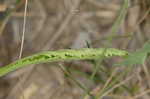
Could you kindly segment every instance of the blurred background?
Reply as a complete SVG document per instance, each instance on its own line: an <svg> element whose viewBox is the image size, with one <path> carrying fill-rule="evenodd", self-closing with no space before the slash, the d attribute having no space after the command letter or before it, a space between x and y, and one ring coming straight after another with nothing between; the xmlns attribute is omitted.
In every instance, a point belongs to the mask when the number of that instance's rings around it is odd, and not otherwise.
<svg viewBox="0 0 150 99"><path fill-rule="evenodd" d="M71 49L87 48L88 46L95 48L112 47L131 51L135 51L135 49L141 48L146 41L150 38L150 0L128 0L128 7L126 7L125 0L28 0L27 18L26 25L25 40L23 50L23 57L31 55L39 52L48 50ZM106 60L100 64L100 68L94 77L90 80L90 75L92 74L93 70L92 70L94 63L89 61L78 61L64 62L48 63L28 66L27 68L20 69L0 78L0 99L93 99L86 93L87 89L92 95L100 96L96 99L150 99L150 86L149 65L147 62L144 66L132 67L114 67L111 65L122 59L114 57L114 58ZM21 41L23 26L25 0L0 0L0 66L3 66L12 62L18 59L21 45ZM63 70L59 66L60 64L67 68L71 76L66 76ZM86 90L81 87L84 86Z"/></svg>

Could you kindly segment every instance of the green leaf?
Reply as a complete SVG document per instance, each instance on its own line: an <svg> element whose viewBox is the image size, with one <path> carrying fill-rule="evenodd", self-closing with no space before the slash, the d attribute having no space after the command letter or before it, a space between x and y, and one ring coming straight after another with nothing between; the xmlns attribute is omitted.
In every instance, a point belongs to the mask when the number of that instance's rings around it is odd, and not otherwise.
<svg viewBox="0 0 150 99"><path fill-rule="evenodd" d="M130 53L128 57L126 57L126 59L124 61L116 65L129 65L142 64L144 63L147 56L147 53L144 53L140 51L136 51L138 52L135 52L131 54Z"/></svg>
<svg viewBox="0 0 150 99"><path fill-rule="evenodd" d="M142 47L141 51L146 53L149 54L150 52L150 41L149 41L145 43L143 49Z"/></svg>
<svg viewBox="0 0 150 99"><path fill-rule="evenodd" d="M126 59L122 62L118 64L115 65L131 65L140 64L144 64L145 61L147 57L150 52L150 41L149 41L145 43L142 49L139 50L135 52L131 53L128 53L130 54L126 57L124 58Z"/></svg>

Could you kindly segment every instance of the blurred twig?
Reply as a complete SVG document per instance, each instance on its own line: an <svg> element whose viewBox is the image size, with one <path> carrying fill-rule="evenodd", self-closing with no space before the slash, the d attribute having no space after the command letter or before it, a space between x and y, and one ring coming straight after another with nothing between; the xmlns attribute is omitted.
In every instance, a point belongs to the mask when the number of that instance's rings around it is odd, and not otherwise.
<svg viewBox="0 0 150 99"><path fill-rule="evenodd" d="M42 48L46 50L50 48L52 48L53 45L61 35L63 32L67 27L67 26L73 17L74 15L72 12L74 11L79 7L81 0L76 0L76 2L72 7L70 11L70 13L68 13L67 17L66 17L56 32L54 36L50 39L48 40L50 41L47 41L46 45L42 46L39 46L39 49Z"/></svg>
<svg viewBox="0 0 150 99"><path fill-rule="evenodd" d="M130 80L134 77L136 76L134 75L131 76L122 81L118 84L115 85L110 89L106 92L104 93L100 96L101 98L105 96L106 96L115 89L125 84L126 83L128 83L126 82ZM99 97L96 98L99 99Z"/></svg>
<svg viewBox="0 0 150 99"><path fill-rule="evenodd" d="M109 37L109 43L111 44L112 41L115 34L116 33L117 33L119 26L125 17L127 13L129 5L129 0L124 0L124 2L119 14L119 15L112 27L110 36Z"/></svg>
<svg viewBox="0 0 150 99"><path fill-rule="evenodd" d="M5 12L7 8L7 5L4 4L0 4L0 12Z"/></svg>
<svg viewBox="0 0 150 99"><path fill-rule="evenodd" d="M23 7L21 6L25 3L24 0L20 0L20 3L19 1L15 8L9 10L7 11L6 9L6 13L7 13L4 19L3 20L3 21L0 27L0 36L2 34L9 20L15 11L19 9L21 7ZM3 10L5 9L7 8L3 8Z"/></svg>

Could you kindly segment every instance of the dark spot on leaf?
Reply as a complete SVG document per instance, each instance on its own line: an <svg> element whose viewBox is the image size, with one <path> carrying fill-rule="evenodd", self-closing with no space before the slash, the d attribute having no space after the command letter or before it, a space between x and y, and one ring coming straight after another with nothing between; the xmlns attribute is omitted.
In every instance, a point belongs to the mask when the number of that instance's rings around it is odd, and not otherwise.
<svg viewBox="0 0 150 99"><path fill-rule="evenodd" d="M72 55L66 53L65 56L68 57L72 57Z"/></svg>
<svg viewBox="0 0 150 99"><path fill-rule="evenodd" d="M85 57L86 56L82 54L81 57Z"/></svg>
<svg viewBox="0 0 150 99"><path fill-rule="evenodd" d="M55 55L51 55L51 58L57 57Z"/></svg>

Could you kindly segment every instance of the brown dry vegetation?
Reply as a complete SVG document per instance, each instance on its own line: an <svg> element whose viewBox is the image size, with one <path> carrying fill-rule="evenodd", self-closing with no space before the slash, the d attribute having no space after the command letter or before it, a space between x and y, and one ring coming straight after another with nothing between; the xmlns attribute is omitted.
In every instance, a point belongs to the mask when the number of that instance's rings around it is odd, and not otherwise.
<svg viewBox="0 0 150 99"><path fill-rule="evenodd" d="M74 48L81 48L86 47L86 40L90 43L91 47L107 47L109 42L112 46L116 48L125 49L131 51L141 47L150 37L150 0L129 0L130 5L127 11L127 15L122 21L113 37L111 42L106 38L112 36L111 32L111 28L117 17L124 0L28 0L27 25L26 24L25 41L23 51L23 57L38 52L45 50L52 50ZM65 77L64 73L58 66L58 64L62 64L67 67L71 67L72 71L71 71L73 78L79 81L88 88L91 90L91 94L95 95L114 81L114 79L118 79L116 83L111 86L108 94L104 93L103 95L108 99L150 99L150 83L149 64L147 63L143 66L139 66L135 68L130 69L126 67L121 67L117 68L110 65L117 61L120 59L112 58L114 59L104 61L102 69L103 68L106 72L99 71L97 74L97 78L103 81L98 81L90 80L81 74L75 73L74 71L80 71L83 73L91 73L92 63L86 61L82 61L62 63L51 63L35 65L29 66L28 68L20 69L5 76L0 78L0 99L83 99L91 99L87 95L84 97L85 92L69 78ZM13 3L17 0L1 0L0 3L0 65L2 66L7 64L17 59L18 59L20 48L23 21L23 17L25 0L21 0L18 4ZM11 9L11 15L6 16L7 11ZM122 75L123 72L128 72L126 73ZM122 86L123 83L126 86ZM112 87L115 90L111 90Z"/></svg>

